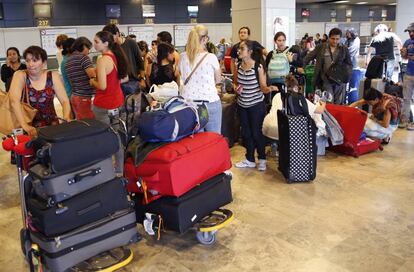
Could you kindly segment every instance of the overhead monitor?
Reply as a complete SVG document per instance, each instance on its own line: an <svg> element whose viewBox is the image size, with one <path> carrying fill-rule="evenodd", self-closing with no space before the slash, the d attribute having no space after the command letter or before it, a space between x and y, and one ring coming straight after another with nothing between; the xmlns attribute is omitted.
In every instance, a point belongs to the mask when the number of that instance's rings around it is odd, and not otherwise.
<svg viewBox="0 0 414 272"><path fill-rule="evenodd" d="M108 4L104 7L106 7L106 17L109 18L120 18L121 16L121 8L119 4Z"/></svg>
<svg viewBox="0 0 414 272"><path fill-rule="evenodd" d="M373 18L374 16L374 10L370 9L369 8L368 16L369 18Z"/></svg>
<svg viewBox="0 0 414 272"><path fill-rule="evenodd" d="M155 17L155 5L142 5L142 9L143 17L146 18L151 18Z"/></svg>
<svg viewBox="0 0 414 272"><path fill-rule="evenodd" d="M197 18L198 16L198 6L187 6L188 14L190 18Z"/></svg>
<svg viewBox="0 0 414 272"><path fill-rule="evenodd" d="M381 14L381 18L387 18L387 10L386 9L382 9Z"/></svg>
<svg viewBox="0 0 414 272"><path fill-rule="evenodd" d="M310 9L306 8L302 8L301 15L303 17L310 17Z"/></svg>
<svg viewBox="0 0 414 272"><path fill-rule="evenodd" d="M332 18L336 18L337 14L336 9L331 9L330 12L330 17Z"/></svg>
<svg viewBox="0 0 414 272"><path fill-rule="evenodd" d="M44 19L51 18L51 12L52 8L51 7L51 3L34 3L33 6L34 15L33 15L35 19Z"/></svg>
<svg viewBox="0 0 414 272"><path fill-rule="evenodd" d="M348 9L346 9L346 17L348 18L352 17L352 9L350 8Z"/></svg>

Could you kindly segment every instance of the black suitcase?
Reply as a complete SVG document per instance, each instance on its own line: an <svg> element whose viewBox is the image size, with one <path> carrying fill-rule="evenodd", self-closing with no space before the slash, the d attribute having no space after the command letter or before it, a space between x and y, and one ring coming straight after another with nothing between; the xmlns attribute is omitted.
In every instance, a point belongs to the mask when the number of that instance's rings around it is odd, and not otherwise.
<svg viewBox="0 0 414 272"><path fill-rule="evenodd" d="M48 205L48 202L38 197L33 192L28 198L27 207L31 217L31 225L40 232L47 236L55 236L61 234L103 218L118 211L131 207L126 187L126 180L117 178L77 195L69 199L52 206Z"/></svg>
<svg viewBox="0 0 414 272"><path fill-rule="evenodd" d="M31 142L36 151L36 156L39 162L50 168L50 173L62 173L81 168L95 163L111 156L119 150L119 142L118 137L111 127L104 123L94 119L85 119L64 123L60 125L38 128L38 137Z"/></svg>
<svg viewBox="0 0 414 272"><path fill-rule="evenodd" d="M107 158L94 164L76 171L71 171L67 173L54 174L49 172L49 168L41 164L34 165L29 169L29 173L32 178L32 185L36 195L46 200L51 204L59 202L72 197L78 194L115 178L115 172L113 166L112 157Z"/></svg>
<svg viewBox="0 0 414 272"><path fill-rule="evenodd" d="M161 215L166 228L180 233L184 233L196 223L212 212L225 205L232 202L231 177L225 174L220 174L202 183L180 197L163 197L146 205L142 204L143 195L136 195L134 199L136 202L137 222L142 224L145 217L145 213L149 213Z"/></svg>
<svg viewBox="0 0 414 272"><path fill-rule="evenodd" d="M57 272L63 272L81 262L108 250L127 245L138 240L136 225L136 216L133 210L129 209L118 212L114 215L92 223L61 236L53 237L47 237L40 233L30 230L31 241L38 245L42 262L50 271Z"/></svg>
<svg viewBox="0 0 414 272"><path fill-rule="evenodd" d="M240 122L239 117L237 113L237 103L238 102L235 101L231 102L222 102L222 119L221 134L227 139L229 146L230 147L234 146L234 144L238 141L240 133Z"/></svg>
<svg viewBox="0 0 414 272"><path fill-rule="evenodd" d="M317 130L315 123L309 114L306 99L300 94L293 95L289 94L285 94L284 105L284 109L277 112L278 116L279 146L279 171L281 171L288 183L295 182L311 181L315 179L316 175L317 157L316 132Z"/></svg>

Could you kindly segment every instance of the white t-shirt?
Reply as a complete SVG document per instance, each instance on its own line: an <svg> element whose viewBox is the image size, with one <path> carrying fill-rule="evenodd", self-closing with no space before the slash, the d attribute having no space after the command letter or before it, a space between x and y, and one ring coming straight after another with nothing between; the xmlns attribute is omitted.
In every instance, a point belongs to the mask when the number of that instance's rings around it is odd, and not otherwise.
<svg viewBox="0 0 414 272"><path fill-rule="evenodd" d="M189 75L197 64L206 53L198 53L195 59L194 63L194 67L190 67L189 59L186 52L185 52L180 55L179 68L181 76L181 84L182 82L181 94L185 99L196 100L202 100L212 102L218 101L220 99L217 92L215 81L215 71L220 69L219 63L217 57L213 54L209 52L207 56L202 62L186 85L184 87L184 82Z"/></svg>
<svg viewBox="0 0 414 272"><path fill-rule="evenodd" d="M263 123L262 131L265 136L269 138L277 140L279 139L278 134L278 127L277 110L281 110L283 107L283 105L280 93L277 93L274 97L272 101L272 106L270 112L266 116ZM318 129L317 136L321 136L326 135L325 123L322 118L322 114L315 113L317 106L311 102L307 99L306 99L308 106L309 113L312 118L315 122Z"/></svg>

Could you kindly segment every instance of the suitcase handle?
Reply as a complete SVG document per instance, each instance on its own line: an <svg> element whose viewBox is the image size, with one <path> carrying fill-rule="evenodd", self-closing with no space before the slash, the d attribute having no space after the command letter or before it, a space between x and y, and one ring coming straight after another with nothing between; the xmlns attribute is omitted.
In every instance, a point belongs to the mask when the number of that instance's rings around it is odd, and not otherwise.
<svg viewBox="0 0 414 272"><path fill-rule="evenodd" d="M100 168L95 168L97 169L93 169L80 173L76 174L74 177L74 178L68 180L68 184L71 185L81 181L82 180L87 177L95 176L101 173L102 171L102 169Z"/></svg>

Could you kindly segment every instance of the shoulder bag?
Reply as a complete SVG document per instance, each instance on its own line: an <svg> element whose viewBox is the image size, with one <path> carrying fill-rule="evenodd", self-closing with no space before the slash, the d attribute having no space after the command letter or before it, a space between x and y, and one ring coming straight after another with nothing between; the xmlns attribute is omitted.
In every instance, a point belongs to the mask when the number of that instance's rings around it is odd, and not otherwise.
<svg viewBox="0 0 414 272"><path fill-rule="evenodd" d="M0 91L0 133L7 134L11 133L15 129L21 127L13 111L10 101L9 93L3 92L5 91ZM26 82L24 92L21 101L22 112L24 120L27 124L31 124L34 118L37 113L37 109L33 108L29 103L29 97L28 90ZM26 101L23 100L26 98Z"/></svg>
<svg viewBox="0 0 414 272"><path fill-rule="evenodd" d="M334 61L332 52L330 47L328 44L328 49L330 54L331 60L332 61L331 65L326 73L328 80L339 85L342 84L347 83L350 81L352 74L352 65L346 64L344 62L340 63L336 61ZM340 48L336 49L340 51Z"/></svg>

